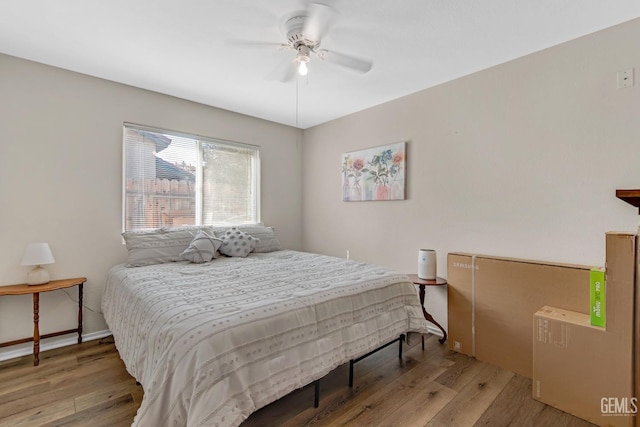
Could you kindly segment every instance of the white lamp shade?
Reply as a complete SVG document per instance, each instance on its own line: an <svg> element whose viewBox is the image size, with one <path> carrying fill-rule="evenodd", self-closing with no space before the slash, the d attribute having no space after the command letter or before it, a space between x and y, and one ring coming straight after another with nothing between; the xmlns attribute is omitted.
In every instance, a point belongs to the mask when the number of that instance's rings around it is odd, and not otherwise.
<svg viewBox="0 0 640 427"><path fill-rule="evenodd" d="M55 261L49 246L48 243L30 243L27 247L22 260L21 265L25 266L34 265L38 265L51 264L55 262Z"/></svg>

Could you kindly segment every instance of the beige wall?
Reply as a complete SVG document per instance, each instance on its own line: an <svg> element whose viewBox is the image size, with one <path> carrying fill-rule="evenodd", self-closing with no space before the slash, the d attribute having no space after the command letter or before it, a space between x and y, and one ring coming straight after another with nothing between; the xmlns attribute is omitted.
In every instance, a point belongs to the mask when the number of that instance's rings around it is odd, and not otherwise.
<svg viewBox="0 0 640 427"><path fill-rule="evenodd" d="M446 276L446 253L460 251L603 266L604 262L604 233L609 230L635 230L640 222L637 209L615 198L616 188L640 188L640 19L626 23L304 131L303 161L303 242L305 250L344 257L348 249L353 259L379 263L407 272L416 272L418 248L437 249L439 274ZM398 141L408 141L407 200L391 202L341 202L341 153ZM446 320L446 291L431 289L429 308L438 320ZM635 66L636 86L625 89L616 88L616 73Z"/></svg>
<svg viewBox="0 0 640 427"><path fill-rule="evenodd" d="M7 56L0 54L0 199L2 203L0 222L0 284L24 283L29 268L19 266L26 244L45 240L50 244L56 263L47 267L53 278L86 276L88 280L85 287L85 332L90 334L107 328L99 311L104 280L109 267L124 260L127 255L120 236L122 216L122 124L128 122L253 144L261 146L262 172L262 221L275 227L284 246L301 249L301 131L292 128L151 92ZM0 297L0 342L32 335L31 299L27 296ZM73 327L77 315L73 302L61 291L41 295L41 333ZM75 298L77 293L74 288L70 293ZM3 352L21 349L13 347Z"/></svg>

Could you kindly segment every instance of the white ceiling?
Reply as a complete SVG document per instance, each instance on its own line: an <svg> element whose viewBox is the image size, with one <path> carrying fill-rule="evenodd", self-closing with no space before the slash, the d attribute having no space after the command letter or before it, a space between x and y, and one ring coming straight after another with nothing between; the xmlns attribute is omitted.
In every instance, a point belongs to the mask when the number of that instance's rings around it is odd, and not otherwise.
<svg viewBox="0 0 640 427"><path fill-rule="evenodd" d="M330 0L330 4L339 12L322 43L323 48L374 60L373 70L364 75L332 64L312 59L308 76L286 83L266 79L271 72L294 57L294 51L243 49L226 45L225 40L233 39L284 42L283 23L297 11L306 9L306 1L297 0L1 0L0 5L0 52L226 109L304 129L528 54L640 16L640 0ZM327 5L329 0L316 0Z"/></svg>

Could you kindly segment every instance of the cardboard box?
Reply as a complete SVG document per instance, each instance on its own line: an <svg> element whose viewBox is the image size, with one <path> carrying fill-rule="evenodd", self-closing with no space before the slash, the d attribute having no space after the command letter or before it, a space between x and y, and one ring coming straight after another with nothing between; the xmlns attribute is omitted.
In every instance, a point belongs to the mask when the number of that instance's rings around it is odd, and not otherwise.
<svg viewBox="0 0 640 427"><path fill-rule="evenodd" d="M605 269L593 268L590 273L590 324L593 326L597 326L602 328L606 328L606 292Z"/></svg>
<svg viewBox="0 0 640 427"><path fill-rule="evenodd" d="M528 378L532 378L532 364L533 344L531 338L534 314L545 305L557 306L585 314L589 314L589 277L591 267L587 266L540 262L526 260L459 253L449 253L447 277L448 285L448 345L450 349L470 355L489 363L515 372Z"/></svg>
<svg viewBox="0 0 640 427"><path fill-rule="evenodd" d="M635 273L636 277L635 282L635 311L634 315L635 319L634 323L634 355L633 359L634 381L635 385L634 396L640 399L640 244L636 244L636 257L635 261L636 269ZM640 416L636 416L636 426L640 426ZM638 228L638 236L640 236L640 228Z"/></svg>
<svg viewBox="0 0 640 427"><path fill-rule="evenodd" d="M626 377L630 379L632 387L629 396L640 400L639 384L636 379L639 375L638 370L640 366L637 350L638 343L637 338L639 332L636 328L640 307L636 302L640 288L640 281L636 281L638 252L638 238L634 232L608 232L606 236L606 276L607 334L612 344L609 352L624 355L624 359L620 362L624 368ZM640 427L640 418L636 413L635 425Z"/></svg>
<svg viewBox="0 0 640 427"><path fill-rule="evenodd" d="M629 365L629 357L621 352L612 352L611 347L614 343L609 333L603 329L590 325L590 315L546 306L534 315L534 348L533 397L538 400L581 418L602 426L632 426L637 403L631 400L632 384Z"/></svg>
<svg viewBox="0 0 640 427"><path fill-rule="evenodd" d="M606 237L606 289L607 331L611 332L620 338L626 340L630 345L633 341L634 319L634 305L636 283L635 278L636 274L637 238L635 233L625 232L607 232ZM625 351L633 351L631 346Z"/></svg>
<svg viewBox="0 0 640 427"><path fill-rule="evenodd" d="M635 391L634 396L640 399L640 248L635 251L637 255L635 264L636 268L635 291L635 321L634 354L634 362L633 362L635 374ZM640 416L636 415L636 426L640 426ZM640 235L640 228L639 233Z"/></svg>
<svg viewBox="0 0 640 427"><path fill-rule="evenodd" d="M606 300L607 322L606 330L590 325L590 315L547 306L534 315L533 397L538 400L602 426L630 426L636 424L639 405L635 379L638 375L636 348L634 344L635 316L636 281L637 239L634 233L611 232L606 234Z"/></svg>

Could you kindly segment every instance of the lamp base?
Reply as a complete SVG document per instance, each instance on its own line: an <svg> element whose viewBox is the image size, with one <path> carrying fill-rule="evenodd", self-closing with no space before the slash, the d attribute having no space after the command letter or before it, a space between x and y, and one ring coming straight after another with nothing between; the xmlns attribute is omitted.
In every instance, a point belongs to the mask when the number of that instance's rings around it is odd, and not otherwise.
<svg viewBox="0 0 640 427"><path fill-rule="evenodd" d="M47 270L39 265L32 270L28 273L27 280L27 285L36 285L48 283L50 280L50 276Z"/></svg>

